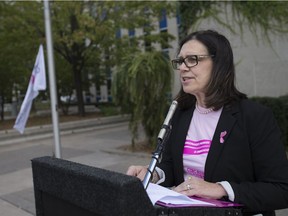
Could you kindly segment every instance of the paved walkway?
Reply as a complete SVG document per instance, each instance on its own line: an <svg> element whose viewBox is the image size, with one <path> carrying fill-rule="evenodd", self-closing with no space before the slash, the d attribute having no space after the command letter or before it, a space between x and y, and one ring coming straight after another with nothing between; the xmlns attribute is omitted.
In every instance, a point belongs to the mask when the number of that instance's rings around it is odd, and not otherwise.
<svg viewBox="0 0 288 216"><path fill-rule="evenodd" d="M30 216L35 215L35 209L31 166L30 159L43 156L52 156L54 151L53 138L49 133L43 134L39 133L36 138L24 136L22 140L18 137L13 138L14 143L6 141L7 139L1 140L2 136L0 136L0 216ZM115 123L107 123L108 119L101 119L102 124L96 124L87 128L84 127L80 128L67 130L63 131L61 136L62 158L81 163L109 170L125 173L129 165L134 164L147 164L150 160L152 156L141 153L130 153L119 150L118 147L131 144L131 136L128 128L128 124L127 120L120 120L117 116Z"/></svg>
<svg viewBox="0 0 288 216"><path fill-rule="evenodd" d="M32 128L27 130L26 136L20 137L16 134L7 138L5 134L13 134L13 130L0 135L0 216L35 216L35 207L33 190L32 173L30 159L37 157L53 155L54 148L53 141L52 132L40 132L42 128L35 129ZM143 153L132 153L121 151L119 147L131 144L131 135L129 131L127 119L117 117L114 120L110 119L102 119L94 122L78 123L74 122L74 128L66 125L66 127L62 125L61 141L62 149L62 158L84 164L118 172L125 173L129 165L134 164L148 164L151 160L151 155ZM288 216L288 209L277 212L277 216ZM36 131L33 135L32 131Z"/></svg>

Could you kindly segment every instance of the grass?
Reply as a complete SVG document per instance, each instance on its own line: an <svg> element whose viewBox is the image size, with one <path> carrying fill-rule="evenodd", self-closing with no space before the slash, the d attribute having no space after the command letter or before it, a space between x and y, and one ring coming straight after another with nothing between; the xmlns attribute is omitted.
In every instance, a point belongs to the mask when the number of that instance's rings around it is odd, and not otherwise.
<svg viewBox="0 0 288 216"><path fill-rule="evenodd" d="M77 114L71 114L67 115L59 114L59 123L64 122L73 121L84 120L94 118L116 115L120 114L120 109L112 104L100 104L98 107L99 111L86 112L85 116L81 116ZM49 114L43 114L40 116L36 114L35 115L35 110L42 111L49 110L50 108L50 104L48 103L44 103L38 102L36 101L34 105L34 113L31 109L31 113L26 125L26 127L28 127L42 125L52 124L52 116ZM6 117L11 113L5 113L4 116L4 120L0 120L0 131L2 130L6 130L13 129L14 123L15 123L15 119L9 119L5 120L5 115ZM70 105L71 108L74 105Z"/></svg>
<svg viewBox="0 0 288 216"><path fill-rule="evenodd" d="M73 121L82 120L94 118L103 117L103 114L100 112L91 112L87 113L86 113L84 117L80 116L77 114L63 115L59 115L59 121L60 123L63 122ZM48 115L44 115L46 116L35 116L29 117L28 121L27 122L26 127L28 127L42 125L52 124L52 116ZM14 123L15 123L15 119L11 119L5 120L5 119L2 121L0 121L0 130L6 130L13 129Z"/></svg>

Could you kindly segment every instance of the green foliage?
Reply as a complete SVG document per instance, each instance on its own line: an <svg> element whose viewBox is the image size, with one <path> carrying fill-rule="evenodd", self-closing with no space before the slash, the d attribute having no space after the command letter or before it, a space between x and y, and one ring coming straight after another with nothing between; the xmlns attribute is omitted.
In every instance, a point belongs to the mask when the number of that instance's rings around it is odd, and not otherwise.
<svg viewBox="0 0 288 216"><path fill-rule="evenodd" d="M39 33L39 29L36 25L42 25L44 30L42 14L38 13L42 8L38 2L19 2L15 3L7 2L0 2L0 18L1 22L0 29L0 50L1 48L0 57L0 95L5 97L7 102L11 101L13 85L17 84L17 90L20 90L23 94L26 91L34 64L40 43L42 43L43 39ZM24 13L24 11L29 9L30 13ZM40 14L42 18L38 18Z"/></svg>
<svg viewBox="0 0 288 216"><path fill-rule="evenodd" d="M41 35L39 35L39 29L35 27L35 23L43 23L42 15L39 19L39 10L41 10L39 2L26 2L26 5L22 2L1 1L0 4L0 58L0 93L1 103L0 105L3 109L4 103L11 103L12 99L17 99L18 93L23 94L26 92L38 50L39 46L43 41ZM1 108L1 120L4 120L4 110ZM28 10L31 12L26 14L25 15L24 10ZM31 25L31 28L27 27Z"/></svg>
<svg viewBox="0 0 288 216"><path fill-rule="evenodd" d="M142 124L149 143L155 147L157 135L160 129L161 123L163 123L169 100L167 94L170 93L171 87L172 75L173 73L169 63L163 53L156 51L150 51L152 52L135 53L128 55L123 59L123 63L118 69L113 78L112 93L116 104L120 106L122 109L131 114L130 126L133 136L132 141L133 145L136 137L137 138L139 124Z"/></svg>
<svg viewBox="0 0 288 216"><path fill-rule="evenodd" d="M107 9L109 3L105 4L101 2L54 2L51 5L52 21L54 29L53 33L54 41L54 47L58 54L70 67L70 72L72 72L73 84L67 86L76 89L78 104L78 113L83 116L85 112L83 100L83 85L86 80L87 74L93 72L88 69L93 61L99 62L101 52L95 52L100 48L100 44L105 47L107 39L111 40L111 36L113 29L109 21L105 19L101 20L101 15L105 9ZM64 89L61 91L65 92L70 91L68 95L72 92L68 87L68 91ZM95 10L92 16L92 10Z"/></svg>
<svg viewBox="0 0 288 216"><path fill-rule="evenodd" d="M88 89L92 81L98 86L102 85L110 73L112 68L122 63L121 59L127 54L134 53L142 49L145 41L149 41L152 45L159 44L168 47L167 43L171 37L169 34L155 35L149 34L144 37L140 36L136 36L133 38L125 37L117 38L115 34L119 28L128 30L146 27L150 32L154 31L158 24L157 20L165 9L168 15L173 9L174 2L152 2L136 1L132 2L118 1L51 1L50 5L51 23L53 38L55 66L58 95L70 95L72 90L76 89L78 100L78 110L81 115L85 112L83 104L82 91ZM45 35L43 14L43 1L7 1L5 2L0 2L0 17L1 23L0 30L0 46L1 50L0 59L0 94L11 99L11 95L13 83L17 83L24 94L27 87L39 45L41 43L45 46Z"/></svg>
<svg viewBox="0 0 288 216"><path fill-rule="evenodd" d="M213 6L217 3L213 1L179 1L179 10L181 22L179 36L180 40L187 35L191 27L193 27L198 21L208 17L210 16L214 16L217 11Z"/></svg>
<svg viewBox="0 0 288 216"><path fill-rule="evenodd" d="M56 51L71 65L71 69L73 73L74 83L74 87L77 93L79 114L84 115L82 93L84 81L88 81L88 74L93 75L92 80L99 86L111 72L111 68L118 64L120 59L128 52L132 52L138 49L140 37L136 39L135 45L131 47L130 41L114 36L118 29L123 28L131 29L142 28L144 24L151 24L153 18L157 17L160 12L167 4L154 3L152 4L145 2L92 1L88 2L53 2L51 9L53 15L54 33L53 35L55 39L54 46ZM153 36L152 43L159 43L163 37ZM85 86L89 86L89 81ZM151 26L151 30L155 29Z"/></svg>
<svg viewBox="0 0 288 216"><path fill-rule="evenodd" d="M251 98L251 99L264 105L268 107L272 110L275 117L282 133L282 138L284 145L288 148L288 111L288 96L285 96L277 98L269 97L255 97Z"/></svg>
<svg viewBox="0 0 288 216"><path fill-rule="evenodd" d="M236 1L232 3L232 10L234 19L237 25L243 30L244 26L248 27L251 32L256 36L266 37L269 41L271 34L284 33L288 32L287 24L288 24L287 16L288 12L288 2L282 1L267 1L263 2L259 1ZM259 29L261 30L259 33Z"/></svg>
<svg viewBox="0 0 288 216"><path fill-rule="evenodd" d="M119 109L120 108L115 105L116 104L110 103L102 103L104 104L100 104L97 106L101 111L101 113L105 116L110 116L122 114L121 113Z"/></svg>
<svg viewBox="0 0 288 216"><path fill-rule="evenodd" d="M273 34L282 34L288 32L288 21L287 17L288 11L288 2L284 1L192 1L179 1L179 9L181 20L181 37L185 36L189 30L195 28L200 21L208 17L228 29L233 33L243 33L247 28L257 38L264 38L270 41Z"/></svg>

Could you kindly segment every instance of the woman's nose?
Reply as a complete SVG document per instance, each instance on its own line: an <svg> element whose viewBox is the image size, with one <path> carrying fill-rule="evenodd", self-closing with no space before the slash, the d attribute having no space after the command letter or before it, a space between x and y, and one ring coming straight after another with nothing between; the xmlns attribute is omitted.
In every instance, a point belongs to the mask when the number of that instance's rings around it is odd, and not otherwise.
<svg viewBox="0 0 288 216"><path fill-rule="evenodd" d="M185 70L183 71L189 70L189 69L184 62L184 60L179 66L179 71L183 70L181 71Z"/></svg>

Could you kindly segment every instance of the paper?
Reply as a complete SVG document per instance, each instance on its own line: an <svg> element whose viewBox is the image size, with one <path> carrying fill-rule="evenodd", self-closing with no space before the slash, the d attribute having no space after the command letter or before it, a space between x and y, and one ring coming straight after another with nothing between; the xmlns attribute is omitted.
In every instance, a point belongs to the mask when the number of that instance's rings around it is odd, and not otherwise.
<svg viewBox="0 0 288 216"><path fill-rule="evenodd" d="M189 197L187 196L174 191L156 184L150 183L146 191L153 205L157 204L158 205L169 207L194 207L198 206L213 207L240 207L244 205L228 201L226 201L211 199L196 197Z"/></svg>
<svg viewBox="0 0 288 216"><path fill-rule="evenodd" d="M169 189L156 184L150 183L149 184L146 191L147 191L149 197L153 205L157 202L166 203L164 204L180 205L199 206L215 206L215 204L195 199L179 193Z"/></svg>

